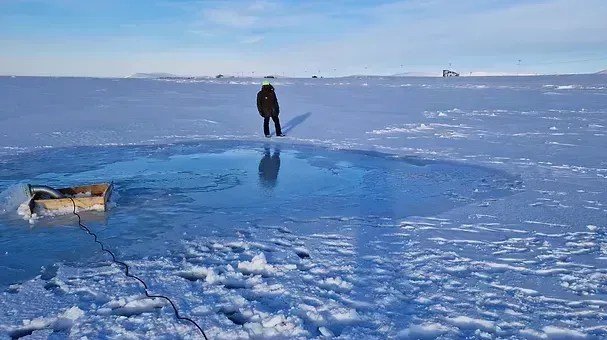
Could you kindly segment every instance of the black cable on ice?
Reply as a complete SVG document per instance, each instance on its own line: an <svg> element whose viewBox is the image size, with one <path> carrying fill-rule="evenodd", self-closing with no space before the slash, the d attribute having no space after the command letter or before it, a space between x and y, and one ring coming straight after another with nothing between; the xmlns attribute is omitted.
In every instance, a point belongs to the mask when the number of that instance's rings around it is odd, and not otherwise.
<svg viewBox="0 0 607 340"><path fill-rule="evenodd" d="M169 302L174 312L175 317L179 320L184 320L189 322L195 326L201 333L205 340L209 340L205 333L203 329L192 319L187 317L181 316L175 304L169 297L162 295L154 295L149 293L147 284L142 279L137 276L130 273L129 270L129 266L124 262L117 260L113 252L105 247L105 246L102 242L98 240L98 236L87 227L82 222L81 216L76 212L76 205L74 199L70 197L68 198L72 201L73 207L73 214L78 217L78 224L81 229L90 235L94 237L94 242L98 243L103 251L109 254L112 258L113 262L120 265L124 268L124 272L127 277L132 278L136 280L143 286L146 297L151 298L160 298L165 300Z"/></svg>

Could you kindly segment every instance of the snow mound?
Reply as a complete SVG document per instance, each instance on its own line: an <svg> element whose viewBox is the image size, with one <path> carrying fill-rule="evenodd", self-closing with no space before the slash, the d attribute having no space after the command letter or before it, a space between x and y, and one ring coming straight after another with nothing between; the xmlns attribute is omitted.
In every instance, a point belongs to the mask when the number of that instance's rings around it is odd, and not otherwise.
<svg viewBox="0 0 607 340"><path fill-rule="evenodd" d="M213 270L205 267L201 267L193 266L191 268L177 272L177 275L188 280L193 281L204 279L208 277Z"/></svg>
<svg viewBox="0 0 607 340"><path fill-rule="evenodd" d="M453 331L453 329L439 323L425 323L421 324L412 325L408 328L402 331L397 334L397 338L402 339L434 339L440 336Z"/></svg>
<svg viewBox="0 0 607 340"><path fill-rule="evenodd" d="M49 329L55 331L63 331L68 330L73 326L75 321L85 315L84 312L76 306L74 306L66 310L61 314L55 317L39 318L28 320L23 320L23 325L9 331L10 336L13 338L23 337L31 334L36 331L40 330Z"/></svg>
<svg viewBox="0 0 607 340"><path fill-rule="evenodd" d="M352 284L346 281L339 277L329 277L331 278L324 279L319 282L319 287L329 290L345 292L352 290L353 286Z"/></svg>
<svg viewBox="0 0 607 340"><path fill-rule="evenodd" d="M293 249L295 252L301 259L310 258L310 254L309 250L303 247L296 247Z"/></svg>
<svg viewBox="0 0 607 340"><path fill-rule="evenodd" d="M263 252L253 257L253 258L250 262L246 261L238 263L238 269L241 273L246 274L252 274L265 276L269 276L276 273L277 269L273 266L267 263L266 257Z"/></svg>
<svg viewBox="0 0 607 340"><path fill-rule="evenodd" d="M161 308L168 303L162 299L158 298L151 299L144 296L134 296L132 297L115 299L107 303L98 310L98 313L103 314L111 314L130 317L130 316L154 312L157 308Z"/></svg>
<svg viewBox="0 0 607 340"><path fill-rule="evenodd" d="M495 331L495 323L492 321L477 318L473 318L466 316L459 316L451 318L446 318L446 321L462 329L480 329L486 331Z"/></svg>
<svg viewBox="0 0 607 340"><path fill-rule="evenodd" d="M583 339L587 337L586 334L575 330L564 328L553 326L547 326L543 328L544 333L548 336L549 339Z"/></svg>

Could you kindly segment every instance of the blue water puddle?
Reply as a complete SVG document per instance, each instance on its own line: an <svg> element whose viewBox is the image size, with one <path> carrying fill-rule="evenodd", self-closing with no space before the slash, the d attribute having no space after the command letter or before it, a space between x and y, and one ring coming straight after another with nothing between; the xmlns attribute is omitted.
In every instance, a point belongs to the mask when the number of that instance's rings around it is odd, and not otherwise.
<svg viewBox="0 0 607 340"><path fill-rule="evenodd" d="M231 235L252 225L278 225L286 220L303 221L327 218L366 218L371 226L380 226L386 219L395 220L409 216L434 216L453 208L511 194L517 179L503 172L487 168L452 162L428 161L420 159L396 158L376 153L330 150L318 147L236 142L210 142L161 146L68 148L45 150L4 160L0 172L0 191L18 183L42 184L57 187L111 181L115 184L112 208L106 213L84 213L84 220L123 259L171 255L182 241L202 236ZM33 226L12 211L0 217L0 287L22 281L39 274L41 269L58 262L75 263L98 261L103 257L90 237L76 227L76 219L70 215L39 219ZM322 229L322 221L313 226ZM301 228L310 228L308 223Z"/></svg>

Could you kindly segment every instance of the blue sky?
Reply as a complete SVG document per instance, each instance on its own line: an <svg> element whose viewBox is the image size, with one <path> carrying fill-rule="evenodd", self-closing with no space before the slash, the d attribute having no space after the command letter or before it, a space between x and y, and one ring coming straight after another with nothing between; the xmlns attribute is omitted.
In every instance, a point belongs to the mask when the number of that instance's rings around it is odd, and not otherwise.
<svg viewBox="0 0 607 340"><path fill-rule="evenodd" d="M301 76L313 75L390 74L405 72L434 72L448 66L462 72L562 73L594 72L607 67L607 0L406 0L263 1L123 0L0 0L0 74L122 76L138 72L166 72L184 75L242 74L247 75L283 74Z"/></svg>

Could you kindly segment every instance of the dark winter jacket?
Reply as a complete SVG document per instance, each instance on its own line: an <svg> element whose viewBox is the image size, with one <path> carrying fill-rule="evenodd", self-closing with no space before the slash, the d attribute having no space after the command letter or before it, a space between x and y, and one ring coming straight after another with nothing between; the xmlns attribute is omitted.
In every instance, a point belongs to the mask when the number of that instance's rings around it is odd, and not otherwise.
<svg viewBox="0 0 607 340"><path fill-rule="evenodd" d="M280 111L276 95L274 89L272 85L264 85L257 95L257 106L259 113L262 117L277 117Z"/></svg>

